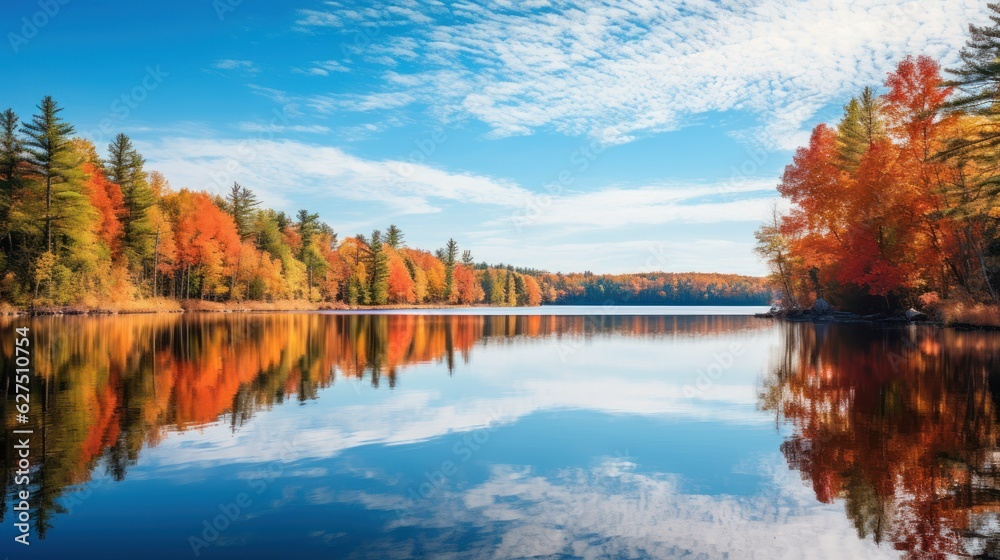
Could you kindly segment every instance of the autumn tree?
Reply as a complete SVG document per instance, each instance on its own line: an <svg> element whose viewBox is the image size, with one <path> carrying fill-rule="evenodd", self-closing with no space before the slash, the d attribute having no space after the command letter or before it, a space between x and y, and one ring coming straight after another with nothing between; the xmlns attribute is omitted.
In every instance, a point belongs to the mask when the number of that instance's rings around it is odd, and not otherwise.
<svg viewBox="0 0 1000 560"><path fill-rule="evenodd" d="M542 292L541 287L538 281L534 276L524 274L522 280L524 284L524 294L522 299L520 305L534 307L541 305L542 301Z"/></svg>
<svg viewBox="0 0 1000 560"><path fill-rule="evenodd" d="M797 308L799 304L796 297L792 275L793 265L791 261L792 257L788 240L781 230L782 217L776 205L772 205L769 220L755 231L755 236L757 243L754 250L755 254L766 262L770 269L771 279L774 284L780 287L782 295L782 303L788 307Z"/></svg>
<svg viewBox="0 0 1000 560"><path fill-rule="evenodd" d="M395 251L390 246L385 249L388 259L388 277L387 281L388 301L395 303L416 303L416 296L414 288L414 282L409 269L403 258Z"/></svg>
<svg viewBox="0 0 1000 560"><path fill-rule="evenodd" d="M207 193L182 190L171 195L176 220L175 238L181 293L186 297L193 295L209 299L222 299L230 295L232 270L239 256L241 244L233 218L222 211Z"/></svg>
<svg viewBox="0 0 1000 560"><path fill-rule="evenodd" d="M86 179L85 188L92 206L94 207L98 214L97 232L100 240L107 246L110 258L120 254L122 238L122 225L119 218L123 214L124 198L118 185L108 180L104 175L103 169L91 163L84 163L82 169Z"/></svg>
<svg viewBox="0 0 1000 560"><path fill-rule="evenodd" d="M456 297L455 302L467 305L482 302L485 296L483 289L473 270L463 264L456 266L454 274L455 289Z"/></svg>

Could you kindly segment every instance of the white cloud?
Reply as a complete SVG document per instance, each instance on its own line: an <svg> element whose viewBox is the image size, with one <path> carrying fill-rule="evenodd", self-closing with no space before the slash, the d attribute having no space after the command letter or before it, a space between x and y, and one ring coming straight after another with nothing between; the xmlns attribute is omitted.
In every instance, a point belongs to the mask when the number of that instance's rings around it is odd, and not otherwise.
<svg viewBox="0 0 1000 560"><path fill-rule="evenodd" d="M595 2L564 0L536 3L540 10L516 3L460 4L444 10L439 2L421 1L397 15L418 26L404 38L387 37L361 52L371 60L395 54L424 62L419 70L387 72L381 90L369 92L375 104L387 94L409 94L413 101L430 104L445 118L474 118L489 124L497 136L527 134L542 126L571 134L585 134L612 142L624 142L648 133L679 128L690 116L713 111L744 110L762 117L762 125L747 134L770 145L791 148L803 141L803 125L827 104L854 93L863 85L880 84L895 62L910 53L953 58L965 39L967 22L982 20L986 5L979 0L746 0L671 2L656 0L603 0ZM374 6L368 11L356 14L355 25L384 23L387 7ZM353 100L359 111L365 103Z"/></svg>
<svg viewBox="0 0 1000 560"><path fill-rule="evenodd" d="M443 491L425 506L404 510L411 515L388 525L414 527L474 527L483 540L466 544L467 550L480 551L479 558L525 558L570 556L582 558L795 558L799 559L898 558L898 551L859 538L840 505L817 504L814 494L784 464L780 456L770 456L753 467L765 482L758 496L714 495L684 492L682 476L640 472L641 465L628 458L609 458L592 468L568 468L554 476L541 474L526 466L495 465L488 480L463 492ZM338 499L396 513L401 504L389 494L338 493ZM391 559L402 546L390 537L370 545L369 551ZM430 539L423 546L432 553L448 550L448 543Z"/></svg>
<svg viewBox="0 0 1000 560"><path fill-rule="evenodd" d="M336 60L314 61L311 66L305 69L299 68L293 68L292 72L309 75L320 76L327 76L331 73L346 73L351 70Z"/></svg>
<svg viewBox="0 0 1000 560"><path fill-rule="evenodd" d="M249 60L225 59L220 59L213 64L213 68L220 70L232 70L241 71L252 75L258 73L259 70L254 62Z"/></svg>
<svg viewBox="0 0 1000 560"><path fill-rule="evenodd" d="M588 229L604 229L635 225L654 225L674 222L689 223L712 223L745 221L760 222L777 198L776 179L742 179L716 184L698 184L686 183L639 187L611 187L591 192L575 193L551 197L534 197L509 219L519 228L548 225L567 226Z"/></svg>
<svg viewBox="0 0 1000 560"><path fill-rule="evenodd" d="M270 123L266 124L251 122L241 122L236 125L239 130L247 132L270 132L274 133L293 132L323 134L330 132L329 127L320 125L282 125Z"/></svg>
<svg viewBox="0 0 1000 560"><path fill-rule="evenodd" d="M434 200L486 205L507 209L483 224L492 225L520 222L520 226L573 226L583 229L607 229L634 225L697 222L759 221L765 214L774 192L774 180L756 179L714 184L674 184L643 187L611 187L593 192L569 193L555 197L539 196L506 179L446 170L403 160L373 160L351 155L338 148L269 138L272 133L295 132L323 134L329 131L326 126L244 122L237 127L260 135L246 140L171 138L142 146L151 167L164 172L175 185L218 192L231 182L214 179L221 173L240 177L240 182L261 192L265 201L277 199L292 186L299 193L361 201L382 202L406 213L439 212Z"/></svg>
<svg viewBox="0 0 1000 560"><path fill-rule="evenodd" d="M341 18L333 13L325 11L307 9L303 9L298 11L299 18L295 21L295 28L302 31L317 27L340 27L342 24Z"/></svg>
<svg viewBox="0 0 1000 560"><path fill-rule="evenodd" d="M753 241L734 241L718 235L690 233L681 239L635 238L598 241L560 242L546 240L539 241L510 238L509 234L479 239L470 235L470 246L475 256L486 256L489 262L508 262L555 272L578 272L584 269L599 273L694 272L722 272L753 275L762 275L763 268L753 253ZM749 238L752 231L751 227L743 237Z"/></svg>
<svg viewBox="0 0 1000 560"><path fill-rule="evenodd" d="M454 172L401 160L370 160L351 155L337 148L267 138L273 127L261 126L262 134L248 140L169 138L141 146L150 166L165 173L176 187L197 188L219 193L235 180L256 191L264 203L283 208L288 203L284 195L292 192L309 195L315 200L331 197L366 202L380 202L400 213L431 213L441 211L434 203L444 201L489 205L512 206L527 198L528 192L508 181L470 173Z"/></svg>
<svg viewBox="0 0 1000 560"><path fill-rule="evenodd" d="M752 231L776 199L775 179L735 179L715 183L683 182L644 186L614 185L588 192L565 191L555 197L533 192L508 179L414 163L402 159L374 160L352 155L338 148L275 138L283 133L338 134L321 125L294 125L278 120L271 122L241 122L237 127L253 136L245 140L177 137L169 137L139 146L149 161L149 167L164 172L176 188L195 188L221 194L234 180L255 191L265 205L289 211L306 200L339 230L365 231L385 221L388 216L409 216L410 225L430 237L445 235L462 239L478 258L564 272L586 269L612 273L651 271L720 271L759 275L763 269L752 252ZM372 205L363 215L334 214L344 201ZM427 216L447 212L445 218Z"/></svg>

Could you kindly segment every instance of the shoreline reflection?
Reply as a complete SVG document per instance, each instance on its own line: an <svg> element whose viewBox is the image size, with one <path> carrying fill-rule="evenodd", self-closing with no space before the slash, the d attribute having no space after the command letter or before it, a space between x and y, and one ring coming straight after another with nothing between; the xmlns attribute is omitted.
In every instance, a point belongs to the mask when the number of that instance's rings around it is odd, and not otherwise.
<svg viewBox="0 0 1000 560"><path fill-rule="evenodd" d="M877 330L840 325L783 324L781 338L761 391L761 407L792 423L794 432L781 447L788 464L811 485L817 500L828 504L840 499L859 536L895 548L910 558L942 558L948 556L1000 557L1000 434L997 412L1000 395L1000 338L994 333L928 328Z"/></svg>

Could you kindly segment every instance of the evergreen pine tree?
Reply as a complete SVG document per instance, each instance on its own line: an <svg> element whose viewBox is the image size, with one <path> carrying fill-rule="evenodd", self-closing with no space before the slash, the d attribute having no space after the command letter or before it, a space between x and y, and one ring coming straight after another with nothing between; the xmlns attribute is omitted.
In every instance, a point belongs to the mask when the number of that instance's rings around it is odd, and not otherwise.
<svg viewBox="0 0 1000 560"><path fill-rule="evenodd" d="M449 239L444 249L439 254L445 265L445 299L452 302L454 289L454 271L458 256L458 243L453 239Z"/></svg>
<svg viewBox="0 0 1000 560"><path fill-rule="evenodd" d="M11 207L15 194L23 186L23 179L21 165L25 158L24 146L23 141L18 132L19 119L12 109L6 109L0 116L0 246L3 250L4 263L0 263L0 270L6 267L13 251L13 242L11 218Z"/></svg>
<svg viewBox="0 0 1000 560"><path fill-rule="evenodd" d="M371 253L370 258L370 264L371 270L369 290L370 296L370 303L374 305L384 305L388 300L388 278L389 274L388 265L388 255L386 255L382 242L380 230L374 230L371 237L370 249Z"/></svg>
<svg viewBox="0 0 1000 560"><path fill-rule="evenodd" d="M136 272L140 272L147 261L152 257L155 233L149 218L149 209L156 201L143 168L145 161L135 148L127 135L119 133L108 147L108 158L105 165L105 172L108 179L119 185L124 199L124 211L121 217L122 229L122 247L130 268Z"/></svg>
<svg viewBox="0 0 1000 560"><path fill-rule="evenodd" d="M515 275L518 274L514 271L512 266L508 266L506 271L505 288L505 293L506 297L504 303L509 306L517 306L517 296Z"/></svg>
<svg viewBox="0 0 1000 560"><path fill-rule="evenodd" d="M62 110L51 96L46 96L37 107L41 113L34 115L31 122L22 125L27 138L28 161L36 175L41 178L44 207L43 219L45 251L53 252L56 236L62 225L72 214L72 209L83 196L81 185L82 175L78 168L79 162L69 143L70 137L75 131L73 126L63 120L59 115Z"/></svg>
<svg viewBox="0 0 1000 560"><path fill-rule="evenodd" d="M22 126L26 136L27 162L35 179L27 183L25 197L40 201L36 215L40 215L43 226L42 238L37 242L25 242L25 247L30 251L28 268L34 276L34 295L38 297L42 285L46 285L46 293L52 303L68 303L82 286L82 278L73 276L92 270L96 263L96 250L92 228L96 215L84 191L81 161L71 143L70 136L75 130L58 115L62 110L51 97L47 95L38 106L39 113L33 116L32 121ZM23 220L25 236L35 236L35 228ZM28 216L35 209L26 207L18 211Z"/></svg>
<svg viewBox="0 0 1000 560"><path fill-rule="evenodd" d="M844 115L837 127L837 133L843 167L848 170L856 169L862 157L877 140L885 135L885 126L881 111L880 102L873 88L866 87L860 96L852 99L844 108Z"/></svg>
<svg viewBox="0 0 1000 560"><path fill-rule="evenodd" d="M394 249L398 249L404 245L404 235L400 229L394 224L391 224L387 230L386 235L386 244Z"/></svg>
<svg viewBox="0 0 1000 560"><path fill-rule="evenodd" d="M489 300L490 304L498 306L505 305L507 300L505 288L504 275L500 270L488 270L487 272L490 284L489 295Z"/></svg>
<svg viewBox="0 0 1000 560"><path fill-rule="evenodd" d="M256 234L254 227L255 223L254 219L257 209L260 205L260 201L252 191L234 182L225 199L227 212L232 216L237 227L237 230L241 238L245 239Z"/></svg>
<svg viewBox="0 0 1000 560"><path fill-rule="evenodd" d="M311 300L314 278L320 274L325 267L325 262L314 243L314 238L320 231L319 216L315 213L309 213L308 210L303 209L298 212L298 230L301 240L298 257L305 266L307 277L308 296Z"/></svg>

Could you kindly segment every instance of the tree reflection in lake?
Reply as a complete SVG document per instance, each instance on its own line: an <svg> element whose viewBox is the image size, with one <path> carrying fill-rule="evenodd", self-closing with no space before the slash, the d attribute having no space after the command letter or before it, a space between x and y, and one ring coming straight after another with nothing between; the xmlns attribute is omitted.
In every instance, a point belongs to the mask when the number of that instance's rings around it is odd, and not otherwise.
<svg viewBox="0 0 1000 560"><path fill-rule="evenodd" d="M456 360L467 360L474 344L516 344L525 338L552 337L662 337L693 336L746 329L746 318L677 316L509 316L262 314L189 314L100 317L48 317L29 320L0 318L0 354L6 397L1 415L6 426L0 444L6 452L2 464L5 489L0 499L10 500L17 460L10 452L10 429L33 429L33 532L44 538L55 514L66 511L60 499L69 488L88 482L96 474L123 481L145 447L156 447L168 434L224 421L235 431L257 412L292 398L305 403L338 378L365 380L373 387L394 388L403 366L439 361L452 371ZM13 326L31 325L33 370L30 424L14 425ZM9 505L0 501L0 522Z"/></svg>
<svg viewBox="0 0 1000 560"><path fill-rule="evenodd" d="M188 536L248 485L259 470L279 466L281 472L226 535L233 548L212 545L210 557L244 558L286 548L306 556L327 550L323 534L347 556L407 557L408 543L421 542L428 556L455 554L474 545L484 556L773 557L802 552L802 557L896 557L897 549L913 558L974 554L1000 556L1000 427L997 419L1000 367L1000 335L929 328L879 330L847 325L791 325L735 316L619 316L347 315L303 314L197 314L0 320L0 357L6 394L3 411L4 522L10 523L15 466L10 430L27 427L32 434L32 535L49 537L30 551L36 558L67 557L80 547L81 537L110 522L133 527L119 535L125 555L172 558L189 553ZM17 426L13 412L13 326L31 325L34 370L30 424ZM427 496L411 495L448 461L458 464L453 475ZM456 446L498 419L481 451L464 454ZM686 391L711 364L724 364L717 377L694 393Z"/></svg>
<svg viewBox="0 0 1000 560"><path fill-rule="evenodd" d="M930 328L879 330L843 325L785 325L761 394L762 407L792 422L795 432L781 447L788 464L812 485L818 500L829 503L840 498L860 537L891 545L911 558L935 558L961 554L1000 558L1000 435L997 414L1000 391L1000 337L995 333L967 332Z"/></svg>

